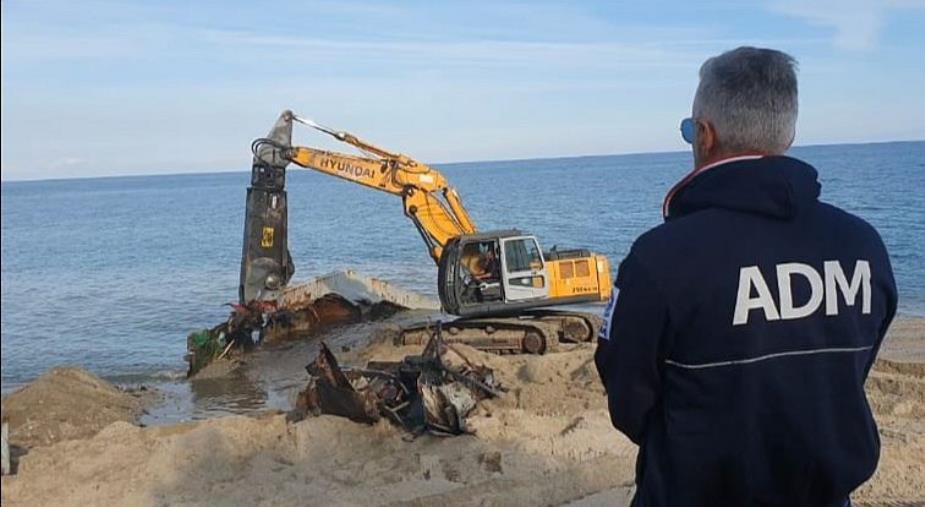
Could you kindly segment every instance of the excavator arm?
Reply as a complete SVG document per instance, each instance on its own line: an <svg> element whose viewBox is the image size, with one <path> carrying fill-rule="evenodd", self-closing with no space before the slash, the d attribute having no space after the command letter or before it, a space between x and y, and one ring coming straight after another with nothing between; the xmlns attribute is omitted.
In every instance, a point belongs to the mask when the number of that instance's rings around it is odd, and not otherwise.
<svg viewBox="0 0 925 507"><path fill-rule="evenodd" d="M257 139L252 147L256 160L264 154L271 154L270 161L281 158L302 167L307 168L402 197L405 215L411 219L420 233L434 262L438 264L445 246L452 238L477 232L475 226L458 193L447 181L443 174L431 167L402 154L394 153L362 140L352 134L331 129L286 111L279 120L290 125L289 132L293 121L307 125L355 147L368 156L357 156L300 146L291 146L272 138Z"/></svg>

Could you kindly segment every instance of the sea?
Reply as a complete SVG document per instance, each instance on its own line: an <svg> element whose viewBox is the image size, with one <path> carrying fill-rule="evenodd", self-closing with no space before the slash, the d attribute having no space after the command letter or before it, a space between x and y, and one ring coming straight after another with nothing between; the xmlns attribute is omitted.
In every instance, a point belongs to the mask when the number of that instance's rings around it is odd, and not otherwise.
<svg viewBox="0 0 925 507"><path fill-rule="evenodd" d="M2 308L0 326L2 349L2 387L4 394L59 364L79 365L116 382L140 382L182 378L187 333L222 322L237 295L246 189L250 180L247 160L239 172L204 174L143 176L2 183ZM457 188L480 230L515 228L537 235L544 247L582 247L606 254L616 267L638 235L661 222L660 207L666 191L692 167L689 152L447 164L437 166ZM302 169L288 171L290 248L296 267L295 282L337 270L352 269L434 297L437 273L414 226L403 216L400 198ZM817 167L822 184L822 199L863 217L879 230L891 256L900 295L900 314L925 316L925 141L797 147L789 153Z"/></svg>

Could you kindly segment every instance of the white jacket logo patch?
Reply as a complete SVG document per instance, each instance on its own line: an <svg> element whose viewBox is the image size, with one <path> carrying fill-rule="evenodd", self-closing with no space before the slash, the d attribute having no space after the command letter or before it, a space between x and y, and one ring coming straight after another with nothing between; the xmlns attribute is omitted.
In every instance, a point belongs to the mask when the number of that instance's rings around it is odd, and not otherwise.
<svg viewBox="0 0 925 507"><path fill-rule="evenodd" d="M801 263L785 263L776 265L776 272L779 300L778 305L774 301L768 285L758 266L748 266L740 268L739 282L733 320L733 325L746 325L752 310L762 310L767 321L796 319L806 317L817 311L824 302L826 315L832 316L839 313L839 291L847 306L854 306L859 292L862 300L862 314L871 314L871 275L869 262L865 260L857 260L850 283L839 261L825 261L822 275L810 265ZM809 301L794 304L791 282L794 276L803 277L809 284L811 289Z"/></svg>
<svg viewBox="0 0 925 507"><path fill-rule="evenodd" d="M618 295L618 291L615 287L612 288L611 297L603 315L603 323L599 331L599 338L606 340L609 340L610 334L610 330L612 323L613 315L616 305Z"/></svg>

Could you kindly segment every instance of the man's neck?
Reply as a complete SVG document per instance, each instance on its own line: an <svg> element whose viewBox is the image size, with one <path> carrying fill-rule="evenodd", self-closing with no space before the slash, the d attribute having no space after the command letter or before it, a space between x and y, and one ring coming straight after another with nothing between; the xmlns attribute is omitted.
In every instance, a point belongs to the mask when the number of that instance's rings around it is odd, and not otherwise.
<svg viewBox="0 0 925 507"><path fill-rule="evenodd" d="M717 166L722 164L740 160L744 160L758 158L768 156L770 153L755 151L746 151L735 153L718 155L708 158L695 167L695 172L699 173L703 171Z"/></svg>

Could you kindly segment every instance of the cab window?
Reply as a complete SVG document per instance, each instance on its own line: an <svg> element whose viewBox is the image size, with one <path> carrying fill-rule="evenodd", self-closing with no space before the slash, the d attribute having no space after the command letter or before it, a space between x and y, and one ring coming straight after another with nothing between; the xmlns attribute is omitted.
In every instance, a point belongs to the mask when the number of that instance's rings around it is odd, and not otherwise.
<svg viewBox="0 0 925 507"><path fill-rule="evenodd" d="M531 238L510 240L505 242L505 253L506 269L508 273L520 272L533 270L542 269L542 261L538 247L535 241Z"/></svg>

